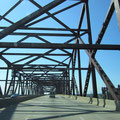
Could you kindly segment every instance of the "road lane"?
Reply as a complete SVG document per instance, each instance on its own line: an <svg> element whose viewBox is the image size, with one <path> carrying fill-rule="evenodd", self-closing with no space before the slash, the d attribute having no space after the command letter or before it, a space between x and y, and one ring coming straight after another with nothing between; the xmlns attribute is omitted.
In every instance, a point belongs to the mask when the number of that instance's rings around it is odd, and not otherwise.
<svg viewBox="0 0 120 120"><path fill-rule="evenodd" d="M120 113L118 112L112 111L102 107L97 107L99 106L84 103L62 96L57 95L56 98L49 98L49 96L44 96L36 98L23 102L20 103L16 105L12 105L8 107L0 109L0 120L75 120L73 119L80 120L102 120L119 120L120 118Z"/></svg>

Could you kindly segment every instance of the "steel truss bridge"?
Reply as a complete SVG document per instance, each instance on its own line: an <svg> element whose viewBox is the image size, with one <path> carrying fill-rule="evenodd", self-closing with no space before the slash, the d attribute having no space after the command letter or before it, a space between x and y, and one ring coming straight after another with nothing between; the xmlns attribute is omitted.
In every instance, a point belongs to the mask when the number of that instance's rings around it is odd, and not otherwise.
<svg viewBox="0 0 120 120"><path fill-rule="evenodd" d="M17 21L13 21L7 18L8 15L13 13L14 10L21 5L24 0L18 0L15 4L2 15L0 16L0 20L4 20L9 25L3 26L0 25L0 48L3 48L0 52L0 59L5 62L7 66L0 66L0 70L6 70L6 79L1 81L5 82L5 89L3 94L1 91L1 95L7 96L16 93L23 95L32 95L43 94L45 87L49 87L54 86L57 94L62 94L75 95L86 96L87 94L90 78L92 78L93 94L94 98L98 96L97 88L96 73L96 69L101 78L110 92L113 98L118 101L120 100L120 94L117 90L104 70L98 62L95 56L98 50L120 50L120 45L110 44L101 44L104 35L106 31L112 16L115 11L117 18L119 27L120 29L120 0L112 0L102 26L99 34L95 44L93 44L92 36L92 32L90 19L89 8L88 0L75 0L70 3L72 4L65 4L71 1L69 0L50 0L49 4L42 5L34 0L29 0L29 2L37 9L28 15L21 18ZM67 11L72 8L81 5L81 14L80 12L78 27L76 28L72 28L59 19L57 15ZM49 19L49 18L53 19L56 25L56 22L63 27L58 27L54 26L50 28L43 25L43 27L39 27L38 23L40 23L45 20ZM89 58L89 63L88 67L81 67L81 59L82 57L80 53L81 50L85 50L85 51ZM87 71L87 75L84 81L82 79L82 71ZM8 41L7 38L13 36L15 37L13 38L15 42ZM79 83L76 79L75 71L78 71L78 75ZM82 28L82 24L86 22L87 27ZM52 42L48 39L53 36L54 38ZM60 42L58 42L58 37L62 38ZM40 42L35 43L34 40L38 40ZM82 82L86 82L84 86L82 86ZM19 37L20 35L21 39L15 39L15 38ZM44 63L39 61L39 60L43 59ZM14 53L9 51L14 49ZM15 61L9 59L11 57ZM63 37L66 40L62 40ZM86 36L85 41L84 36ZM25 42L28 40L30 42ZM19 50L19 52L16 51ZM41 52L38 51L41 50Z"/></svg>

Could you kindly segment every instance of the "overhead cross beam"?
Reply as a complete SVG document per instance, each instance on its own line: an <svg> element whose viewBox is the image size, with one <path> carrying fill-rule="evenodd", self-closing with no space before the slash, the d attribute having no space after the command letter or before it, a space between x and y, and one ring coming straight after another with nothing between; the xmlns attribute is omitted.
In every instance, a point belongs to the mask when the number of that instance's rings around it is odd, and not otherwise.
<svg viewBox="0 0 120 120"><path fill-rule="evenodd" d="M27 56L25 55L36 56L43 56L45 54L40 53L42 54L38 53L2 53L2 55L20 55ZM46 56L71 56L71 54L61 54L56 53L52 54L46 54Z"/></svg>
<svg viewBox="0 0 120 120"><path fill-rule="evenodd" d="M76 3L62 9L57 11L58 12L55 12L51 15L55 15L54 16L69 9L75 6L80 4L80 3L84 2L84 0L80 0L80 1ZM49 16L46 16L37 20L30 23L25 26L28 27L42 21L52 16L47 15Z"/></svg>
<svg viewBox="0 0 120 120"><path fill-rule="evenodd" d="M41 9L36 11L24 18L15 23L9 27L3 30L0 34L0 39L1 39L8 35L17 29L21 27L27 23L31 21L37 17L43 14L44 14L44 12L49 10L60 4L66 0L56 0L58 1L54 1L47 5ZM7 13L6 12L2 18L1 16L1 20L3 18L10 12L18 5L22 2L20 1L14 5ZM10 62L6 59L3 57L0 58L6 60L4 61L8 63L6 64L10 64Z"/></svg>
<svg viewBox="0 0 120 120"><path fill-rule="evenodd" d="M34 68L36 66L26 67L28 68L24 67L24 69L22 65L20 66L15 65L14 67L0 67L1 70L5 69L3 70L7 69L11 69L24 70L31 70L35 69L39 71L52 71L50 70L54 71L58 70L62 71L67 70L88 70L88 68L60 68L56 67L58 68L52 68L51 66L51 68L47 66L45 67L47 68L38 68L40 67ZM67 65L66 64L66 66L67 66Z"/></svg>
<svg viewBox="0 0 120 120"><path fill-rule="evenodd" d="M72 30L66 25L52 14L50 12L46 11L46 14L52 18L56 21L67 29L75 35L76 33ZM33 0L30 0L32 3L40 9L42 8L42 6L38 4L38 3Z"/></svg>
<svg viewBox="0 0 120 120"><path fill-rule="evenodd" d="M23 26L36 18L43 14L49 10L50 10L60 4L64 2L66 0L54 0L54 1L48 4L41 9L38 10L32 13L26 17L20 20L9 27L3 30L0 34L0 39L1 39L15 31L17 29Z"/></svg>
<svg viewBox="0 0 120 120"><path fill-rule="evenodd" d="M83 49L98 50L120 50L120 45L116 45L104 44L83 44L85 45L81 44L71 44L55 43L48 44L44 43L14 43L8 42L10 43L6 42L0 42L0 47L3 48L29 48L44 49L42 48L51 49Z"/></svg>
<svg viewBox="0 0 120 120"><path fill-rule="evenodd" d="M21 27L17 29L20 30L37 30L50 31L63 31L61 32L70 31L68 29L62 28L50 28L36 27L28 27L30 28L23 26L25 27ZM88 30L86 29L79 29L79 31L83 31L84 32ZM0 30L1 28L2 30L7 28L8 27L4 27L0 26ZM78 31L78 29L73 28L70 30L74 31Z"/></svg>

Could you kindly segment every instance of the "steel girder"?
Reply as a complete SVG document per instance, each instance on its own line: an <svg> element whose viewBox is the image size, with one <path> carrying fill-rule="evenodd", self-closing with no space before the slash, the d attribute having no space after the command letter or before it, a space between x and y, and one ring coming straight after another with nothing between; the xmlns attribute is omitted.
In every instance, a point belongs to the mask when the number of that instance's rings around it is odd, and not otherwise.
<svg viewBox="0 0 120 120"><path fill-rule="evenodd" d="M118 11L118 7L120 4L118 6L118 2L119 4L120 2L119 0L115 1L117 0L112 0L110 6L108 10L108 12L104 21L104 23L98 36L96 43L96 45L99 45L101 42L106 30L108 26L114 11L115 9L117 12L117 16L119 16L120 13L118 12L120 9ZM90 76L91 70L92 69L89 69L87 73L87 75L84 88L84 94L83 92L84 96L86 96L87 91L89 83ZM93 50L91 56L91 58L92 56L94 60L95 55L97 51L98 50ZM114 96L115 96L114 98L114 99L119 100L119 97L118 95L115 95L116 93L114 92L116 91L112 92L112 95L114 93L113 97ZM88 68L92 68L90 66L90 63L88 67ZM115 5L115 4L117 4L117 9ZM119 19L120 21L119 17L117 17L119 22ZM109 90L111 91L111 87ZM113 88L115 88L114 86ZM116 96L117 96L118 96L117 98Z"/></svg>
<svg viewBox="0 0 120 120"><path fill-rule="evenodd" d="M66 93L70 94L70 86L72 91L71 93L76 94L78 93L78 89L77 84L75 77L75 71L78 70L79 76L79 92L82 97L82 77L81 70L87 70L87 75L85 83L83 95L86 96L90 78L90 74L92 71L93 93L94 97L97 97L97 86L96 82L95 69L97 70L103 80L110 91L115 100L120 100L119 94L117 92L114 86L95 58L95 53L96 55L97 50L120 50L120 45L100 44L107 28L113 13L116 10L118 22L120 27L120 0L112 0L111 4L106 17L103 25L97 40L95 44L92 43L92 39L89 9L88 0L82 0L78 1L73 4L52 13L50 10L54 8L60 4L66 2L66 0L55 0L48 4L43 7L38 3L33 0L29 1L39 9L27 16L17 22L10 21L6 16L13 11L23 1L19 1L14 5L2 16L0 16L0 20L4 19L6 21L12 25L7 27L5 26L0 26L1 31L0 36L1 41L0 44L0 48L6 48L0 52L0 57L9 67L0 67L1 70L7 69L6 78L5 90L4 94L8 94L12 88L15 93L17 90L23 94L27 93L28 94L32 93L37 94L39 90L43 90L43 87L46 83L41 80L45 80L47 80L46 85L50 84L52 85L56 85L57 88L60 87L62 88L58 90L61 93ZM61 13L70 9L80 4L83 4L81 11L80 19L78 24L78 28L72 28L67 25L62 21L56 17L57 14ZM47 18L51 18L65 28L58 28L30 27L44 20L49 19ZM6 52L12 48L22 48L43 49L48 49L48 51L43 53L22 52L20 53L12 53ZM81 68L81 57L80 53L81 49L85 49L89 57L89 64L88 68ZM53 43L46 39L40 36L55 37L60 37L67 38L72 37L70 39L64 42L60 43L57 42ZM18 41L14 43L8 41L2 42L3 38L5 39L6 36L25 36ZM55 64L52 63L47 65L41 64L30 64L42 58L57 63ZM22 55L26 57L14 61L10 61L4 57L9 55ZM45 43L25 43L24 41L30 38L37 39ZM11 69L16 72L19 76L16 76L16 74L13 74L11 81L9 81L8 74ZM86 12L87 29L83 29L81 28L84 18ZM59 71L60 76L56 78L56 82L51 80L50 75L52 71L56 77ZM59 59L55 59L47 56L58 56L69 57L61 61ZM88 36L88 44L86 44L82 41L81 37L86 35ZM38 71L41 79L32 80L32 76L37 78ZM58 49L65 53L51 53ZM48 15L36 20L33 20L46 13ZM25 32L25 30L35 30L40 32ZM76 55L78 58L78 67L75 66L76 60ZM73 49L72 53L65 49ZM74 41L78 41L74 44L69 43ZM18 63L25 61L26 59L26 62L22 64ZM20 30L24 30L24 32L17 32ZM57 82L60 78L62 82ZM7 90L8 81L10 83ZM70 72L72 69L72 78ZM43 30L48 32L42 33ZM69 59L69 63L65 62ZM57 30L61 33L56 33ZM47 31L54 31L51 33ZM31 91L27 88L31 88ZM82 44L79 43L81 40ZM18 80L15 79L18 77ZM27 74L25 73L30 72Z"/></svg>
<svg viewBox="0 0 120 120"><path fill-rule="evenodd" d="M10 34L17 29L23 26L29 22L33 20L39 16L43 14L53 8L65 1L66 0L57 0L56 2L56 0L52 2L43 7L43 8L36 11L24 18L20 20L14 24L7 28L3 30L0 34L0 39L4 38L6 35Z"/></svg>
<svg viewBox="0 0 120 120"><path fill-rule="evenodd" d="M50 44L42 43L20 43L16 44L18 43L14 43L8 42L10 43L6 42L0 42L0 47L3 48L33 48L37 49L37 48L41 49L45 48L46 49L82 49L97 50L120 50L120 45L117 45L103 44L98 45L100 44L83 44L85 45L81 44L68 44L54 43Z"/></svg>

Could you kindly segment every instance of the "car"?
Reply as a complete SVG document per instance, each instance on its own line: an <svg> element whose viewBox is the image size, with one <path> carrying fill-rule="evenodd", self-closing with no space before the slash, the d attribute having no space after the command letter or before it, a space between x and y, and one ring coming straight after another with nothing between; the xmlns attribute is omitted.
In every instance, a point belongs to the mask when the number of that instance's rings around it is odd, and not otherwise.
<svg viewBox="0 0 120 120"><path fill-rule="evenodd" d="M13 94L12 93L11 98L15 98L19 96L19 94Z"/></svg>
<svg viewBox="0 0 120 120"><path fill-rule="evenodd" d="M49 97L51 98L55 98L55 92L51 91Z"/></svg>

